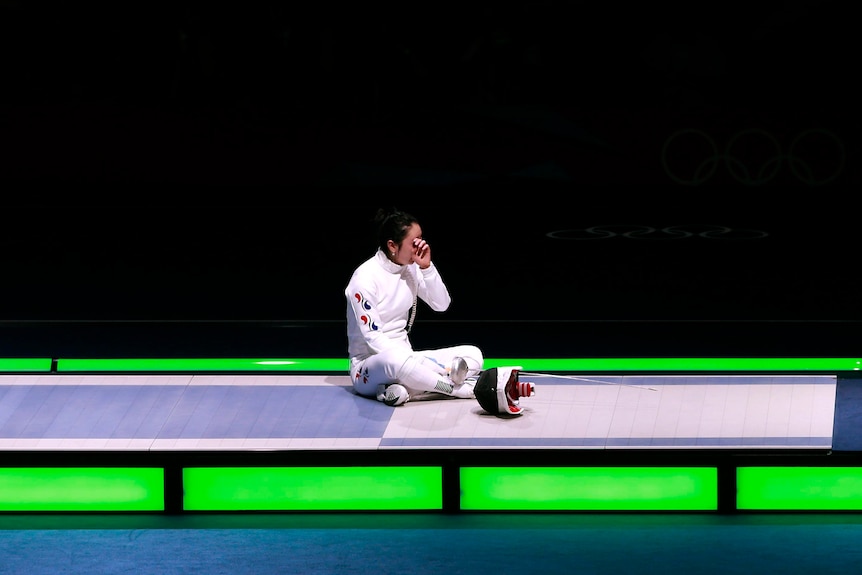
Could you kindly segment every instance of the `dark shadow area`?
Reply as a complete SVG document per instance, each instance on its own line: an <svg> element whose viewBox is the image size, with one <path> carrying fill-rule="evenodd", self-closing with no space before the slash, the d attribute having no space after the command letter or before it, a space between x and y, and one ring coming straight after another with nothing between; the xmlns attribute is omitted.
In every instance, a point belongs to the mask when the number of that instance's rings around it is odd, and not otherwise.
<svg viewBox="0 0 862 575"><path fill-rule="evenodd" d="M189 186L273 186L285 194L305 195L304 186L445 186L465 184L561 186L591 197L593 186L624 186L640 196L645 187L722 195L726 189L843 188L858 182L859 128L848 7L838 2L686 3L640 6L563 1L455 4L423 3L354 6L332 2L287 5L280 2L214 4L194 1L138 3L3 0L1 4L5 89L0 97L2 180L8 184L43 184L73 193L69 186L109 184L108 199L130 200L136 185L176 186L179 195ZM244 196L235 189L223 193L242 202ZM148 201L149 189L135 200Z"/></svg>
<svg viewBox="0 0 862 575"><path fill-rule="evenodd" d="M456 339L480 341L496 354L601 355L640 354L751 355L844 354L862 316L854 290L857 231L851 199L859 185L860 136L847 7L837 2L783 2L623 7L582 2L482 2L456 7L427 3L345 7L341 4L88 3L0 1L0 47L8 57L0 103L0 181L2 188L0 330L6 354L296 355L341 355L344 286L351 269L374 249L365 223L377 205L397 204L418 214L455 299L444 316L421 309L415 336L421 346Z"/></svg>
<svg viewBox="0 0 862 575"><path fill-rule="evenodd" d="M564 200L531 207L509 201L469 207L452 198L433 205L402 205L419 216L454 299L449 311L437 314L421 304L412 336L416 345L432 347L456 340L481 342L490 357L643 356L856 356L855 339L862 316L854 276L858 231L838 218L818 218L795 208L786 220L729 210L667 209L663 206L582 204L577 210ZM6 356L87 356L236 357L261 356L330 357L344 354L344 289L351 269L376 249L366 226L372 207L247 205L190 208L165 203L158 206L35 208L10 212L9 224L2 229L4 282L0 286L0 328Z"/></svg>

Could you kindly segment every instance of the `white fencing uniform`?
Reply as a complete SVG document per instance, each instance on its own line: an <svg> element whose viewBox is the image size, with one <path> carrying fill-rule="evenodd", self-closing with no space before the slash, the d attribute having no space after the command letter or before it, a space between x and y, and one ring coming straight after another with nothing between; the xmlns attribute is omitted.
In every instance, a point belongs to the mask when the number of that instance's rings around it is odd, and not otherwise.
<svg viewBox="0 0 862 575"><path fill-rule="evenodd" d="M400 265L390 261L380 249L355 270L346 288L348 352L350 360L350 373L355 390L362 396L377 397L378 385L400 383L412 394L435 392L458 397L457 386L447 378L448 371L455 357L462 357L468 365L468 376L475 375L481 371L484 359L481 350L473 345L460 345L430 350L413 350L408 331L417 298L439 313L448 309L451 299L447 288L434 264L423 270L416 264Z"/></svg>

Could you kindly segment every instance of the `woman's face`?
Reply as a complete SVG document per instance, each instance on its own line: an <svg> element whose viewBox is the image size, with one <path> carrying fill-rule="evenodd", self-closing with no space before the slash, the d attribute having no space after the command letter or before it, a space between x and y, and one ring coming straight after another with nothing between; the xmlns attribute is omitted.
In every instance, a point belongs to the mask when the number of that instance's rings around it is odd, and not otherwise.
<svg viewBox="0 0 862 575"><path fill-rule="evenodd" d="M400 245L391 240L389 241L390 255L393 250L396 254L390 257L392 261L400 265L406 265L412 262L416 251L416 245L422 237L422 230L418 223L413 223L408 230Z"/></svg>

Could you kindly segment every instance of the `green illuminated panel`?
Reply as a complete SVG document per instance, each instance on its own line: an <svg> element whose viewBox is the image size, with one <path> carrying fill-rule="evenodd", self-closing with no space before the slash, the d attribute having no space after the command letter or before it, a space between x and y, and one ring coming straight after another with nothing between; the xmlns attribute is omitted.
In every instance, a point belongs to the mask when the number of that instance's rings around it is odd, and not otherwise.
<svg viewBox="0 0 862 575"><path fill-rule="evenodd" d="M164 511L164 470L160 468L0 468L0 511Z"/></svg>
<svg viewBox="0 0 862 575"><path fill-rule="evenodd" d="M164 358L142 358L138 359L58 359L57 371L134 371L138 372L151 371L291 371L348 372L349 363L346 358L286 359L210 358L197 359Z"/></svg>
<svg viewBox="0 0 862 575"><path fill-rule="evenodd" d="M862 510L862 468L858 467L739 467L737 471L737 510L821 510L825 511L838 510Z"/></svg>
<svg viewBox="0 0 862 575"><path fill-rule="evenodd" d="M717 469L710 467L651 467L562 467L465 467L460 470L461 510L482 511L715 511L718 504Z"/></svg>
<svg viewBox="0 0 862 575"><path fill-rule="evenodd" d="M740 371L744 372L811 371L837 372L842 371L858 371L862 366L862 358L570 358L548 359L504 359L487 359L484 365L488 368L498 366L522 366L524 371L576 371L589 372L612 371L616 372L625 371L641 372L648 371L670 372L677 371Z"/></svg>
<svg viewBox="0 0 862 575"><path fill-rule="evenodd" d="M504 366L521 366L526 372L674 372L678 371L691 372L703 371L712 372L836 372L859 371L862 367L862 358L538 358L490 358L485 361L485 368ZM137 359L58 359L57 370L61 372L84 371L144 372L149 371L191 372L212 371L251 371L347 373L349 365L347 358L272 358L266 359L244 358L141 358Z"/></svg>
<svg viewBox="0 0 862 575"><path fill-rule="evenodd" d="M50 372L51 368L51 358L0 358L0 372Z"/></svg>
<svg viewBox="0 0 862 575"><path fill-rule="evenodd" d="M292 467L232 468L184 468L183 473L184 509L191 511L351 511L442 510L442 469L438 467L425 467L393 466L389 467Z"/></svg>

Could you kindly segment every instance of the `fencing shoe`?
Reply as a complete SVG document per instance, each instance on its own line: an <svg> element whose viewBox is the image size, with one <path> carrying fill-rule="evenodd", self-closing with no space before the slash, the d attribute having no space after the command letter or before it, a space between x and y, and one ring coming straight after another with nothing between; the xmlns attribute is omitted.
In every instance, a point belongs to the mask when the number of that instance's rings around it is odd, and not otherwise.
<svg viewBox="0 0 862 575"><path fill-rule="evenodd" d="M382 401L389 406L398 406L403 404L410 398L407 389L403 386L399 384L380 384L377 388L377 392L376 397L378 401Z"/></svg>

